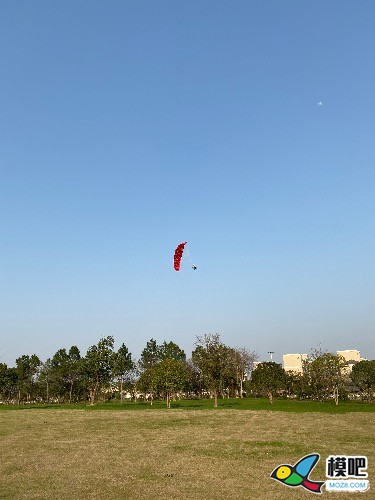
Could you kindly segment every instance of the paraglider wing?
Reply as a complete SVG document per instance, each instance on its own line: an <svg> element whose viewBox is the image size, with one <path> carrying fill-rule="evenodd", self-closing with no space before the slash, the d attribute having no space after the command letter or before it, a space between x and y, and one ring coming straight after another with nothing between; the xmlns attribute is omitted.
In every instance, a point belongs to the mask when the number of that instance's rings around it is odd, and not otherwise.
<svg viewBox="0 0 375 500"><path fill-rule="evenodd" d="M175 250L174 257L174 268L177 272L178 271L180 270L180 266L181 260L183 254L184 248L187 243L188 242L182 242L184 243L180 243Z"/></svg>

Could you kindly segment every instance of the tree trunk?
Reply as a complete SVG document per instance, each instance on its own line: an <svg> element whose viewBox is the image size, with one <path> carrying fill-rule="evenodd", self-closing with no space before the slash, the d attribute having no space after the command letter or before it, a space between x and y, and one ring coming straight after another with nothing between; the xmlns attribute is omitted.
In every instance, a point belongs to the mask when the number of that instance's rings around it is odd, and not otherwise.
<svg viewBox="0 0 375 500"><path fill-rule="evenodd" d="M217 408L218 406L218 400L217 389L215 388L213 392L214 392L214 407Z"/></svg>
<svg viewBox="0 0 375 500"><path fill-rule="evenodd" d="M240 398L243 398L243 381L241 376L240 383Z"/></svg>
<svg viewBox="0 0 375 500"><path fill-rule="evenodd" d="M269 391L268 394L269 400L271 405L272 403L273 405L273 396L272 391Z"/></svg>
<svg viewBox="0 0 375 500"><path fill-rule="evenodd" d="M73 380L72 378L70 382L69 398L69 404L71 404L72 398L73 381Z"/></svg>
<svg viewBox="0 0 375 500"><path fill-rule="evenodd" d="M334 395L335 403L336 407L339 403L339 392L337 386L334 390Z"/></svg>
<svg viewBox="0 0 375 500"><path fill-rule="evenodd" d="M90 388L90 396L89 394L90 401L90 405L94 405L95 393L95 388L91 387Z"/></svg>
<svg viewBox="0 0 375 500"><path fill-rule="evenodd" d="M123 379L121 375L120 382L120 400L122 404L123 401Z"/></svg>
<svg viewBox="0 0 375 500"><path fill-rule="evenodd" d="M94 405L95 396L98 388L99 386L99 381L98 376L96 380L95 386L91 386L90 389L90 405Z"/></svg>

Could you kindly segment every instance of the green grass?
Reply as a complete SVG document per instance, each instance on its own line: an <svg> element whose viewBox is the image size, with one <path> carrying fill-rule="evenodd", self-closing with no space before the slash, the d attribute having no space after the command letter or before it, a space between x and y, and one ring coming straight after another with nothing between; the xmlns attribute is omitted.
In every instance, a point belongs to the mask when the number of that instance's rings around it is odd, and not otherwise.
<svg viewBox="0 0 375 500"><path fill-rule="evenodd" d="M337 406L332 402L303 401L283 399L274 399L274 404L270 404L268 399L264 398L251 398L235 399L219 399L219 406L217 410L224 410L228 409L239 410L247 410L260 411L258 410L299 413L313 412L338 414L352 412L375 412L375 404L373 403L348 401L342 402ZM153 411L167 408L165 401L154 401L153 406L148 402L119 402L97 403L92 406L83 403L77 404L47 404L15 405L0 405L0 410L50 409L83 410L91 411L102 410L144 410ZM213 410L213 400L209 399L197 399L195 400L180 400L171 402L171 410Z"/></svg>

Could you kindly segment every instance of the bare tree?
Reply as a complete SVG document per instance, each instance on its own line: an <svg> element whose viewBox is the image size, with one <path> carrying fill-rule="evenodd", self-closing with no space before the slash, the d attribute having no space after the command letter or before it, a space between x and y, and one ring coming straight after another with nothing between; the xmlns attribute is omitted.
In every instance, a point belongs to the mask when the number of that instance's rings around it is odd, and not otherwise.
<svg viewBox="0 0 375 500"><path fill-rule="evenodd" d="M249 378L249 374L252 370L254 362L258 359L258 354L253 351L250 351L244 347L240 348L236 348L232 349L232 361L236 375L237 386L239 387L239 394L240 398L243 398L243 382Z"/></svg>

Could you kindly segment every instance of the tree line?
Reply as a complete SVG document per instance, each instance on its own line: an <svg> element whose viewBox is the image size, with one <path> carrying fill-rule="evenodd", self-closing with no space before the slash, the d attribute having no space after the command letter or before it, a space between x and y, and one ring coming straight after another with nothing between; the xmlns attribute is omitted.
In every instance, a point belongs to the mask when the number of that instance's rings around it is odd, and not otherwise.
<svg viewBox="0 0 375 500"><path fill-rule="evenodd" d="M258 357L256 353L245 348L229 347L222 342L219 334L208 334L197 338L191 358L187 359L185 352L175 342L164 342L159 345L153 338L148 341L138 361L134 359L124 343L115 351L113 335L102 338L82 356L77 346L61 349L43 363L36 354L17 357L15 368L0 362L0 402L5 403L76 403L84 401L92 405L99 402L129 399L153 401L164 399L168 408L174 398L212 398L214 406L218 406L219 397L268 397L272 404L274 396L316 400L334 400L336 404L341 400L353 395L369 401L373 399L375 387L375 361L360 361L350 373L342 356L315 351L304 363L302 373L287 372L276 362L266 362L254 364Z"/></svg>

